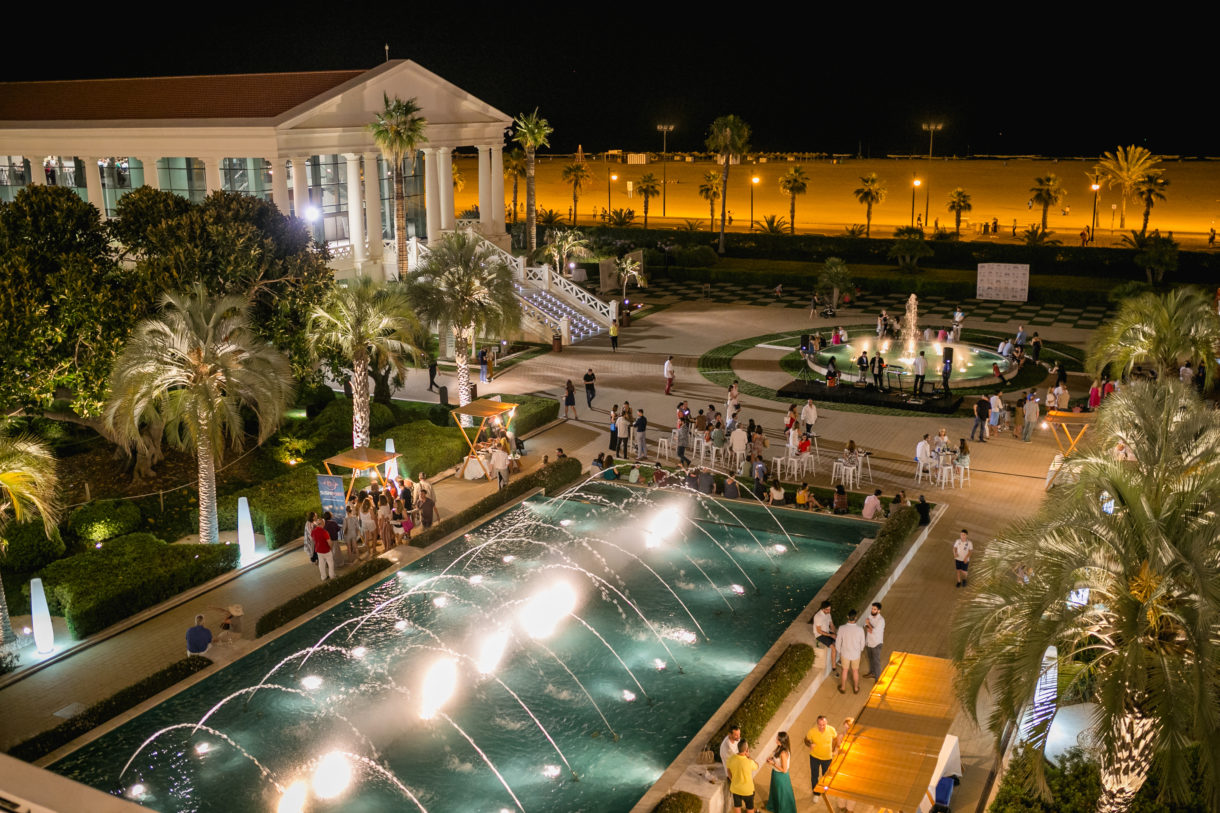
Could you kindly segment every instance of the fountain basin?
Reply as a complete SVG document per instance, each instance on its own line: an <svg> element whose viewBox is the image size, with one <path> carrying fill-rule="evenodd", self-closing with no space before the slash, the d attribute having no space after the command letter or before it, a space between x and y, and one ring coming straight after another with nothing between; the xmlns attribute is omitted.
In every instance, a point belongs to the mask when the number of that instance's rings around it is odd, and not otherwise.
<svg viewBox="0 0 1220 813"><path fill-rule="evenodd" d="M782 526L766 508L666 491L648 492L594 481L566 500L532 499L225 668L54 764L52 770L120 795L139 785L141 804L162 811L274 811L288 790L336 794L310 801L309 810L514 810L510 789L529 811L628 811L638 800L875 525L856 520L784 511ZM458 662L443 698L435 697L438 660ZM317 771L345 763L344 782L318 780ZM425 720L419 712L427 693L436 707ZM211 712L204 729L166 727L197 722ZM499 651L486 639L504 630ZM267 675L265 688L226 698L255 686Z"/></svg>

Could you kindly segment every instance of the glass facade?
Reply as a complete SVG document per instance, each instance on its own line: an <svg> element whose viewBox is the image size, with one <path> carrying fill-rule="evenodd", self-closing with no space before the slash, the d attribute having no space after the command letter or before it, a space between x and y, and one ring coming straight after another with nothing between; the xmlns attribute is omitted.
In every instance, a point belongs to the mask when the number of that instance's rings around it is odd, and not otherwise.
<svg viewBox="0 0 1220 813"><path fill-rule="evenodd" d="M114 217L117 213L117 203L122 196L131 190L145 185L145 167L138 159L127 157L102 159L100 171L106 217Z"/></svg>
<svg viewBox="0 0 1220 813"><path fill-rule="evenodd" d="M426 239L426 220L424 158L422 152L418 152L412 172L403 177L406 218L406 238L416 237L420 239ZM385 240L394 240L394 196L393 183L388 164L383 157L377 160L378 177L382 209L382 235ZM366 188L373 186L366 178Z"/></svg>
<svg viewBox="0 0 1220 813"><path fill-rule="evenodd" d="M11 202L19 191L28 184L29 176L29 167L23 156L0 156L0 202Z"/></svg>
<svg viewBox="0 0 1220 813"><path fill-rule="evenodd" d="M160 189L180 195L195 203L201 203L206 196L206 183L204 163L199 158L179 157L167 157L157 160L157 167Z"/></svg>
<svg viewBox="0 0 1220 813"><path fill-rule="evenodd" d="M223 158L220 167L222 190L243 193L271 202L272 198L271 162L266 159L258 158Z"/></svg>

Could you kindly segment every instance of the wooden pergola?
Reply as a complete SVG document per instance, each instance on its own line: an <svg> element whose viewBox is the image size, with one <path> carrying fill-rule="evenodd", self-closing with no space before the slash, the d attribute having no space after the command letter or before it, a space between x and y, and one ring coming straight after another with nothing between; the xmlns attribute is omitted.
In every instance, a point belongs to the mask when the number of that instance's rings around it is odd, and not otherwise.
<svg viewBox="0 0 1220 813"><path fill-rule="evenodd" d="M1065 462L1076 449L1083 436L1096 417L1097 412L1075 412L1050 410L1044 420L1051 429L1056 443ZM1048 479L1046 485L1046 490L1050 490L1065 466L1060 465ZM1059 432L1060 428L1064 437L1062 441ZM1063 441L1067 443L1066 448Z"/></svg>
<svg viewBox="0 0 1220 813"><path fill-rule="evenodd" d="M466 440L470 449L459 470L459 476L464 477L466 468L472 460L478 464L488 479L492 476L490 471L479 455L474 440L481 436L489 420L500 421L507 412L508 417L503 419L505 423L511 419L511 414L518 404L486 399L480 399L454 409L450 413L459 427L464 429L461 425L460 415L481 419L473 440L468 432L463 431L463 436Z"/></svg>
<svg viewBox="0 0 1220 813"><path fill-rule="evenodd" d="M352 469L352 477L346 493L346 499L350 499L357 477L360 472L370 469L374 470L380 483L385 487L386 481L379 467L402 456L395 452L389 452L363 447L358 447L351 450L340 453L324 460L324 465L328 474L332 474L331 465Z"/></svg>

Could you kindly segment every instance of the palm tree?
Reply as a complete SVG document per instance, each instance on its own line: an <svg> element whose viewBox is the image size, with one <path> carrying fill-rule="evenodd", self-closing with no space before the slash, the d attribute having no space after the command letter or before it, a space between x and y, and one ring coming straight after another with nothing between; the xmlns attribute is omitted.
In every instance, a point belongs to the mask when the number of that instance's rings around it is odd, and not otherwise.
<svg viewBox="0 0 1220 813"><path fill-rule="evenodd" d="M536 195L535 164L536 152L539 148L549 146L548 137L553 131L546 119L540 118L537 107L531 115L521 114L514 121L515 129L513 140L521 145L525 153L527 250L532 254L537 249L536 218Z"/></svg>
<svg viewBox="0 0 1220 813"><path fill-rule="evenodd" d="M417 335L416 320L404 290L398 285L379 284L368 277L358 277L343 287L335 288L326 302L314 308L308 318L309 341L315 354L329 354L344 360L345 366L350 365L350 384L353 410L352 447L368 447L370 440L370 403L369 380L370 363L375 355L381 366L391 366L401 375L405 374L408 360L417 361L424 351L413 343L412 337Z"/></svg>
<svg viewBox="0 0 1220 813"><path fill-rule="evenodd" d="M21 522L31 513L40 517L48 534L52 533L59 518L58 484L55 459L47 445L40 440L29 436L11 437L0 433L0 553L5 543L3 531L10 518ZM5 647L13 643L15 639L2 582L0 582L0 659Z"/></svg>
<svg viewBox="0 0 1220 813"><path fill-rule="evenodd" d="M782 191L790 196L790 210L789 227L791 235L795 233L795 219L796 197L807 192L809 178L801 166L795 166L779 179L779 185Z"/></svg>
<svg viewBox="0 0 1220 813"><path fill-rule="evenodd" d="M636 190L643 198L644 229L648 228L649 203L651 198L661 194L660 184L652 173L647 173L640 178L636 185Z"/></svg>
<svg viewBox="0 0 1220 813"><path fill-rule="evenodd" d="M147 442L140 423L153 418L164 422L169 439L180 448L193 447L197 459L199 502L199 541L216 543L217 533L215 460L226 444L238 450L244 441L244 408L253 412L258 423L260 444L278 428L285 408L293 399L293 379L289 362L277 349L257 338L250 327L247 297L231 295L212 300L200 284L189 293L164 294L160 314L139 323L113 368L110 385L111 397L102 414L104 431L116 443L128 449Z"/></svg>
<svg viewBox="0 0 1220 813"><path fill-rule="evenodd" d="M418 147L428 141L426 133L427 120L418 114L421 110L414 97L405 101L383 93L384 106L374 122L367 125L376 145L391 168L395 205L394 209L398 275L400 279L405 278L407 273L406 228L406 209L403 176L404 162L413 174Z"/></svg>
<svg viewBox="0 0 1220 813"><path fill-rule="evenodd" d="M853 193L858 202L866 206L865 238L871 237L871 216L874 205L878 205L884 201L888 190L875 173L860 177L861 184Z"/></svg>
<svg viewBox="0 0 1220 813"><path fill-rule="evenodd" d="M1043 227L1034 224L1021 232L1020 236L1026 245L1031 246L1054 245L1060 245L1061 241L1050 236L1055 233L1047 230Z"/></svg>
<svg viewBox="0 0 1220 813"><path fill-rule="evenodd" d="M634 281L638 288L647 288L647 279L640 261L625 256L616 260L616 265L622 285L622 299L626 301L626 292L629 282Z"/></svg>
<svg viewBox="0 0 1220 813"><path fill-rule="evenodd" d="M539 250L542 255L552 260L556 273L563 273L570 258L574 257L581 258L589 256L591 252L588 241L583 232L576 229L555 229L547 232L547 243Z"/></svg>
<svg viewBox="0 0 1220 813"><path fill-rule="evenodd" d="M1035 186L1030 189L1033 194L1033 202L1042 207L1041 229L1045 232L1048 227L1048 212L1050 207L1058 204L1065 194L1059 178L1053 173L1035 179Z"/></svg>
<svg viewBox="0 0 1220 813"><path fill-rule="evenodd" d="M963 212L968 212L972 210L971 197L963 188L959 187L951 192L948 201L947 210L955 214L955 232L960 238L960 226Z"/></svg>
<svg viewBox="0 0 1220 813"><path fill-rule="evenodd" d="M829 257L824 263L818 277L817 284L819 292L830 295L832 307L837 307L841 293L850 290L853 284L849 269L845 262L839 257Z"/></svg>
<svg viewBox="0 0 1220 813"><path fill-rule="evenodd" d="M1159 380L1176 377L1181 363L1187 360L1205 365L1205 386L1211 388L1216 371L1215 348L1220 345L1220 320L1209 296L1194 288L1176 288L1164 293L1149 293L1122 300L1114 317L1100 327L1089 345L1088 368L1098 375L1106 369L1125 377L1138 365L1147 365L1156 371Z"/></svg>
<svg viewBox="0 0 1220 813"><path fill-rule="evenodd" d="M544 208L538 211L536 218L536 226L541 228L548 229L563 227L565 224L561 214L556 210Z"/></svg>
<svg viewBox="0 0 1220 813"><path fill-rule="evenodd" d="M464 189L465 183L464 174L457 163L451 163L451 169L452 185L455 193L462 191Z"/></svg>
<svg viewBox="0 0 1220 813"><path fill-rule="evenodd" d="M721 195L721 176L712 170L705 173L703 182L699 186L699 195L709 202L709 206L711 231L715 232L715 202Z"/></svg>
<svg viewBox="0 0 1220 813"><path fill-rule="evenodd" d="M518 189L520 179L526 176L526 166L524 152L519 148L514 148L503 156L505 174L512 178L512 199L513 223L518 223Z"/></svg>
<svg viewBox="0 0 1220 813"><path fill-rule="evenodd" d="M920 227L906 226L895 230L894 236L895 240L887 253L890 258L898 260L900 269L912 273L918 271L918 262L921 258L930 256L935 252L927 245L924 232Z"/></svg>
<svg viewBox="0 0 1220 813"><path fill-rule="evenodd" d="M1155 174L1150 174L1145 176L1136 183L1134 189L1135 196L1141 200L1144 204L1143 220L1141 234L1146 234L1152 209L1157 201L1163 201L1167 198L1163 191L1169 186L1169 179Z"/></svg>
<svg viewBox="0 0 1220 813"><path fill-rule="evenodd" d="M779 235L783 235L789 225L782 216L772 215L767 215L760 221L755 221L760 232L764 234Z"/></svg>
<svg viewBox="0 0 1220 813"><path fill-rule="evenodd" d="M591 179L591 173L587 164L582 162L574 162L565 166L562 171L562 179L566 182L571 184L573 192L573 202L571 224L575 227L577 219L577 209L579 193L584 183Z"/></svg>
<svg viewBox="0 0 1220 813"><path fill-rule="evenodd" d="M729 169L732 159L742 157L748 151L751 132L750 126L736 115L726 115L717 118L711 125L706 142L708 150L720 156L722 163L722 176L720 185L721 201L721 218L718 254L724 255L726 250L725 231Z"/></svg>
<svg viewBox="0 0 1220 813"><path fill-rule="evenodd" d="M952 652L959 669L957 688L965 706L973 715L984 688L991 685L989 726L998 739L1008 729L1024 723L1024 734L1039 757L1044 752L1056 704L1030 704L1044 675L1043 658L1055 647L1060 689L1080 693L1098 706L1094 716L1102 788L1098 813L1125 812L1153 769L1170 796L1181 796L1188 785L1186 750L1193 742L1201 745L1200 769L1213 780L1220 738L1215 712L1220 703L1220 649L1216 645L1216 619L1220 614L1220 561L1214 543L1220 532L1220 515L1211 509L1220 498L1220 417L1189 388L1172 379L1160 383L1134 382L1106 400L1095 424L1097 444L1079 457L1078 483L1057 489L1038 514L1017 524L991 543L970 577L973 584L953 621ZM1044 760L1035 758L1031 780L1044 789ZM1121 442L1130 460L1116 459L1112 451ZM1210 781L1213 808L1220 804L1216 782Z"/></svg>
<svg viewBox="0 0 1220 813"><path fill-rule="evenodd" d="M1157 166L1160 162L1161 158L1140 145L1124 147L1119 146L1114 153L1106 152L1094 169L1105 179L1108 189L1118 185L1121 189L1120 206L1120 228L1125 229L1125 211L1127 199L1133 197L1137 184L1149 175L1159 175L1164 171Z"/></svg>
<svg viewBox="0 0 1220 813"><path fill-rule="evenodd" d="M511 269L495 246L468 232L454 232L443 237L426 256L418 272L407 282L407 294L421 320L451 326L455 341L455 357L457 364L459 405L470 403L469 358L474 339L479 333L508 334L520 328L521 308L514 291Z"/></svg>

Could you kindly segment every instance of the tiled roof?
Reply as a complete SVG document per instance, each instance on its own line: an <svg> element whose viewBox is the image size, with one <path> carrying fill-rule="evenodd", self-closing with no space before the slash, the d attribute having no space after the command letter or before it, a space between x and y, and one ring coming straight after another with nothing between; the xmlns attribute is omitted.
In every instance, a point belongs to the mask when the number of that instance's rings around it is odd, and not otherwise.
<svg viewBox="0 0 1220 813"><path fill-rule="evenodd" d="M282 73L0 83L0 121L69 121L268 118L276 116L362 74L362 70Z"/></svg>

